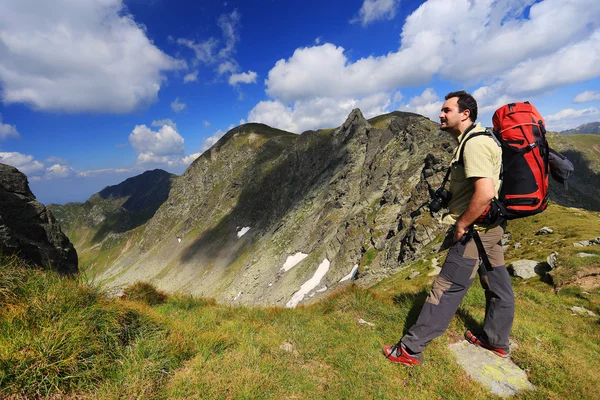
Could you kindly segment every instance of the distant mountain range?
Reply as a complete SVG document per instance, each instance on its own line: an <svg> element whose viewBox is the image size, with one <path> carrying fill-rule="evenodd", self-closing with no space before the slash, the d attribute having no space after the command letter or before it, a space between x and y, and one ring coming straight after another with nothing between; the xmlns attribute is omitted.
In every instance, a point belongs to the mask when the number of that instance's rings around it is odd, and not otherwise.
<svg viewBox="0 0 600 400"><path fill-rule="evenodd" d="M590 122L592 123L585 124L573 129L565 130L560 132L561 135L585 134L600 134L600 122Z"/></svg>

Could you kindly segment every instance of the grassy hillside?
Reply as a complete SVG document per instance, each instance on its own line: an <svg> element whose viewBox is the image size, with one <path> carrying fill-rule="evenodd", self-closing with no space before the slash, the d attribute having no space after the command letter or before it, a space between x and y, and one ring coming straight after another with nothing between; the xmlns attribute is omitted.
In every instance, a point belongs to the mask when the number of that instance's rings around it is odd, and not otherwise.
<svg viewBox="0 0 600 400"><path fill-rule="evenodd" d="M199 399L344 398L484 399L496 398L466 375L446 346L461 339L464 329L476 327L483 321L484 293L477 282L472 286L446 333L427 348L425 366L412 368L390 364L381 354L381 345L395 342L415 320L431 283L431 259L440 255L432 253L407 269L369 289L349 287L314 305L294 309L235 307L186 296L175 296L153 307L131 301L105 298L91 286L42 271L25 268L15 260L2 259L0 274L0 394L14 398L53 395L77 398L116 398ZM582 290L575 280L561 280L559 289L537 277L526 281L515 278L516 314L511 339L517 346L511 359L526 371L536 389L516 398L546 399L550 398L597 399L600 382L600 318L574 314L569 308L579 305L600 315L600 287ZM600 213L552 205L542 216L511 222L508 259L528 258L542 261L551 251L558 251L561 274L573 277L583 270L600 270L600 245L576 249L571 243L597 236L600 231ZM534 235L543 226L551 227L555 233L544 236ZM575 254L584 251L596 256L578 259ZM422 272L415 279L407 280L412 271ZM359 323L361 319L374 325Z"/></svg>

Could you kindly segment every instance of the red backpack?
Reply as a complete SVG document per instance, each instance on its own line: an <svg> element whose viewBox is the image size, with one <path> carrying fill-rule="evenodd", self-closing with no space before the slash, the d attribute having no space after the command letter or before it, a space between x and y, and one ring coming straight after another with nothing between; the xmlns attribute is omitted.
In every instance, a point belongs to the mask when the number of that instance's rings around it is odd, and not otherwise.
<svg viewBox="0 0 600 400"><path fill-rule="evenodd" d="M550 150L546 138L545 121L536 108L528 102L508 104L499 108L494 114L492 119L494 132L502 147L502 159L503 169L502 184L499 197L503 210L504 218L509 220L533 215L544 211L547 206L549 159Z"/></svg>

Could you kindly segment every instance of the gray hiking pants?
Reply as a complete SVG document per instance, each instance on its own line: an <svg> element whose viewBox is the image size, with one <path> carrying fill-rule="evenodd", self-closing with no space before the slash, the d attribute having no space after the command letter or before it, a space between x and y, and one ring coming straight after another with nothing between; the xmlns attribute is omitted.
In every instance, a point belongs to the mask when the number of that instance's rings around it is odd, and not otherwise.
<svg viewBox="0 0 600 400"><path fill-rule="evenodd" d="M479 257L476 245L472 237L468 235L452 245L439 275L433 282L433 286L416 322L400 341L412 352L419 353L428 345L430 341L439 336L446 330L460 303L474 279L478 271L481 283L485 291L486 303L486 309L483 329L490 345L509 351L509 336L512 326L514 314L514 297L510 278L504 262L504 258L501 240L504 231L502 227L498 226L486 232L480 232L480 237L494 271L487 271L484 266L479 267Z"/></svg>

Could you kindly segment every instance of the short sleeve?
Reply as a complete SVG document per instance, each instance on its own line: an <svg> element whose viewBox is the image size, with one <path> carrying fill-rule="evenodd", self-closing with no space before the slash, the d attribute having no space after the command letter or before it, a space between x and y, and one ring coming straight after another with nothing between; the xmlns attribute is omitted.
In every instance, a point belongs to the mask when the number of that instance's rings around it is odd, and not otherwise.
<svg viewBox="0 0 600 400"><path fill-rule="evenodd" d="M466 178L480 177L491 178L498 178L498 166L501 161L501 151L499 147L492 138L484 136L479 136L466 141L463 156L465 174Z"/></svg>

